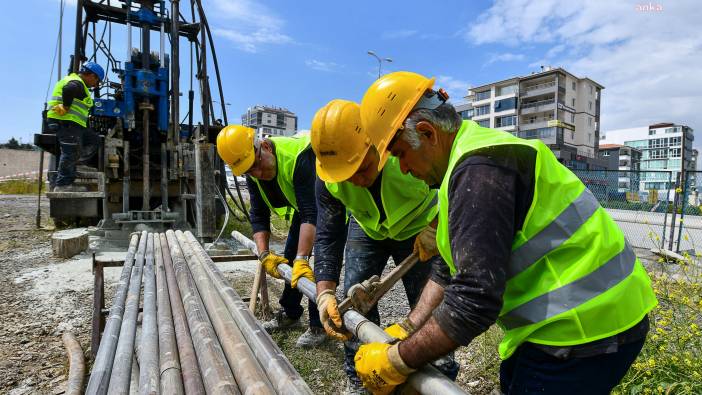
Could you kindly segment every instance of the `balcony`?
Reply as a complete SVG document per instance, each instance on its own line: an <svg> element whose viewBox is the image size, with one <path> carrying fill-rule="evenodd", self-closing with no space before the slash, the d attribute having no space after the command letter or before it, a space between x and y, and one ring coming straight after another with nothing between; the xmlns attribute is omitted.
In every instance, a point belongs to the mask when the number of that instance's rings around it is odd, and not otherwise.
<svg viewBox="0 0 702 395"><path fill-rule="evenodd" d="M539 84L527 86L522 87L521 92L521 97L524 98L532 97L544 94L555 93L557 89L556 83L554 80L549 82L539 83Z"/></svg>
<svg viewBox="0 0 702 395"><path fill-rule="evenodd" d="M530 103L522 104L520 114L524 115L547 111L552 111L556 109L555 99L551 98L551 99L542 100Z"/></svg>
<svg viewBox="0 0 702 395"><path fill-rule="evenodd" d="M538 120L534 122L524 122L520 123L520 130L524 131L529 130L544 128L548 127L548 120Z"/></svg>

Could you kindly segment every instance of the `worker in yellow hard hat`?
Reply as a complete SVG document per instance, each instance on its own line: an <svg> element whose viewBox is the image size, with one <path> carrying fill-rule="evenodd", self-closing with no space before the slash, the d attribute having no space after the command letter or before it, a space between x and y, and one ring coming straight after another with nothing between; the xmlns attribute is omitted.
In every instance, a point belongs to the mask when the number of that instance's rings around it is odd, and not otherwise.
<svg viewBox="0 0 702 395"><path fill-rule="evenodd" d="M395 344L370 343L360 347L355 357L355 369L368 388L377 393L388 393L424 364L471 341L495 323L505 332L498 349L501 358L500 375L501 393L607 394L619 383L643 347L649 324L647 314L657 303L647 273L626 240L622 231L574 173L564 167L541 140L526 140L461 119L445 93L433 89L433 80L415 73L399 72L383 76L368 88L361 103L362 126L373 135L381 155L381 167L389 155L398 158L401 170L439 188L439 211L436 238L437 248L446 265L446 274L435 272L409 319L421 323L411 336ZM447 285L433 284L434 279L444 277Z"/></svg>
<svg viewBox="0 0 702 395"><path fill-rule="evenodd" d="M321 321L330 337L340 340L348 340L345 345L345 369L348 376L347 392L354 393L364 390L354 368L354 355L358 345L358 339L349 339L349 334L343 327L335 294L344 261L344 294L354 285L382 273L390 256L397 265L411 254L415 245L422 261L440 261L440 257L425 253L419 234L435 218L438 211L436 198L437 192L418 179L401 173L397 158L390 159L381 172L378 168L380 157L368 134L361 124L359 105L355 102L337 99L329 102L315 113L310 133L311 144L316 156L318 217L315 245L315 277L317 281L317 301ZM413 307L417 302L422 289L429 277L431 264L419 262L402 279L408 302ZM385 330L393 336L403 340L421 323L405 319ZM455 378L458 372L458 366L453 359L445 358L435 364L445 373ZM378 310L376 306L365 316L377 324L381 322Z"/></svg>
<svg viewBox="0 0 702 395"><path fill-rule="evenodd" d="M269 331L297 326L304 311L300 303L303 295L296 288L298 280L303 277L315 282L309 262L315 235L317 212L314 192L315 176L315 157L309 143L309 136L256 138L254 129L240 125L228 125L221 130L217 137L217 149L220 156L229 166L235 176L246 175L251 207L249 214L253 231L253 238L259 252L259 259L269 275L279 279L278 265L293 262L291 285L286 284L279 301L282 307L271 320L262 325ZM271 211L282 217L291 220L291 225L282 257L269 248ZM314 301L309 300L309 329L297 339L297 347L309 347L318 345L326 339Z"/></svg>

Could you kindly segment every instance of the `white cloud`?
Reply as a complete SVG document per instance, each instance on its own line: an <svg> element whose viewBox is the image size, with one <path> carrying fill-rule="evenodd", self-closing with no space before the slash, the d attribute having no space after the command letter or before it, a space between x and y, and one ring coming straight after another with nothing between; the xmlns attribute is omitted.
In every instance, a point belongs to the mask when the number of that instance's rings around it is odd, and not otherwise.
<svg viewBox="0 0 702 395"><path fill-rule="evenodd" d="M666 121L682 123L702 131L702 113L698 111L702 100L702 73L699 68L702 63L702 37L698 28L702 13L702 8L696 0L687 0L652 4L663 6L662 11L641 11L635 2L612 2L585 0L566 2L554 0L497 0L492 7L477 17L475 24L462 33L466 40L475 44L505 44L509 46L535 45L549 48L543 53L534 53L540 59L529 66L546 65L562 66L579 77L587 76L605 86L602 101L602 130L637 126Z"/></svg>
<svg viewBox="0 0 702 395"><path fill-rule="evenodd" d="M416 30L403 29L403 30L386 31L381 34L381 38L384 39L402 39L411 37L417 34Z"/></svg>
<svg viewBox="0 0 702 395"><path fill-rule="evenodd" d="M468 88L472 85L466 81L460 80L450 76L443 75L439 75L436 82L434 86L435 89L442 88L448 92L451 102L455 103L463 101L464 96L466 96L468 92Z"/></svg>
<svg viewBox="0 0 702 395"><path fill-rule="evenodd" d="M498 62L506 62L521 61L525 60L525 54L517 54L506 52L508 53L492 54L488 60L485 65L489 65Z"/></svg>
<svg viewBox="0 0 702 395"><path fill-rule="evenodd" d="M237 48L246 52L253 53L260 51L261 45L280 45L294 43L293 38L282 32L286 22L263 4L249 0L211 0L211 7L204 8L211 22L215 21L218 27L213 29L213 34L226 38L235 44Z"/></svg>
<svg viewBox="0 0 702 395"><path fill-rule="evenodd" d="M306 65L312 69L320 71L329 72L333 72L338 70L341 66L336 63L332 62L325 62L313 59L309 59L305 61Z"/></svg>

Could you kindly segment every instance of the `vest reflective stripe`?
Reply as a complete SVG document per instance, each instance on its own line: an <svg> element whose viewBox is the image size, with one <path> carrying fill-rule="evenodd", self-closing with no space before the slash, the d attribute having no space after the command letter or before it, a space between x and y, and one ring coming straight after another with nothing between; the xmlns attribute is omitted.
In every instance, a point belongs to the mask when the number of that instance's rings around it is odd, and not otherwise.
<svg viewBox="0 0 702 395"><path fill-rule="evenodd" d="M554 250L571 237L600 207L598 201L589 189L585 188L581 194L555 219L545 228L530 239L524 244L513 251L510 264L508 268L507 278L510 279L528 268L550 252Z"/></svg>
<svg viewBox="0 0 702 395"><path fill-rule="evenodd" d="M533 299L500 317L501 324L507 329L513 329L547 320L583 304L623 281L632 273L636 260L636 256L629 245L625 243L624 249L604 264L586 276Z"/></svg>
<svg viewBox="0 0 702 395"><path fill-rule="evenodd" d="M90 110L94 103L90 95L90 91L85 83L78 74L73 73L58 81L53 90L51 98L47 103L50 108L47 114L48 118L74 122L83 127L87 127L87 121ZM74 98L66 114L60 115L53 111L52 107L63 103L62 93L65 85L72 81L79 81L83 87L85 92L85 98L81 99Z"/></svg>
<svg viewBox="0 0 702 395"><path fill-rule="evenodd" d="M397 158L391 157L383 168L380 188L382 207L386 215L384 220L380 223L380 210L369 190L354 185L348 181L337 183L325 183L327 190L346 207L347 211L352 215L368 237L377 240L391 239L400 241L415 236L435 218L438 212L438 197L437 190L432 190L422 181L408 174L403 174Z"/></svg>
<svg viewBox="0 0 702 395"><path fill-rule="evenodd" d="M273 207L260 184L258 178L250 177L257 185L260 193L264 201L271 211L272 211L282 218L287 219L298 209L295 193L295 187L293 181L295 166L299 155L310 146L310 139L309 135L304 135L297 137L272 137L268 139L274 143L277 169L276 177L276 181L287 201L289 205L282 207ZM314 177L314 172L309 176Z"/></svg>

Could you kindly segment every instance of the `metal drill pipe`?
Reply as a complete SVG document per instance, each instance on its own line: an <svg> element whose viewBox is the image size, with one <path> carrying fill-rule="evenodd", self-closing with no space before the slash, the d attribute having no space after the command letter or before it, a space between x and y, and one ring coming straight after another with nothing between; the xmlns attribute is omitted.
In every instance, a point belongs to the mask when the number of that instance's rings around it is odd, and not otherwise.
<svg viewBox="0 0 702 395"><path fill-rule="evenodd" d="M160 388L159 379L159 361L157 320L156 303L156 283L154 265L154 233L149 233L147 237L147 244L144 269L143 274L144 291L143 308L143 313L140 342L140 385L139 390L141 394L151 394L158 393Z"/></svg>
<svg viewBox="0 0 702 395"><path fill-rule="evenodd" d="M69 360L69 371L65 394L70 395L78 395L82 394L83 385L86 368L84 355L79 343L73 333L67 331L63 333L62 338Z"/></svg>
<svg viewBox="0 0 702 395"><path fill-rule="evenodd" d="M203 379L207 393L226 394L240 394L237 384L228 364L222 348L207 315L204 305L198 293L195 283L187 266L181 249L176 238L175 232L168 230L166 234L171 253L175 273L181 295L199 364L203 375Z"/></svg>
<svg viewBox="0 0 702 395"><path fill-rule="evenodd" d="M234 319L249 346L253 351L258 361L265 369L271 382L279 393L292 394L313 394L311 390L280 349L229 283L224 277L215 264L199 243L193 234L188 231L185 235L193 250L224 302L229 312Z"/></svg>
<svg viewBox="0 0 702 395"><path fill-rule="evenodd" d="M150 146L149 139L150 141L149 130L149 111L147 108L143 108L142 129L143 127L143 143L142 164L143 168L142 179L142 192L143 196L142 206L142 210L146 211L150 210L150 155ZM147 58L148 60L148 53Z"/></svg>
<svg viewBox="0 0 702 395"><path fill-rule="evenodd" d="M244 337L209 278L203 266L193 252L193 247L187 240L182 231L178 230L175 233L189 268L199 292L228 362L240 389L243 394L276 394L264 370L259 363Z"/></svg>
<svg viewBox="0 0 702 395"><path fill-rule="evenodd" d="M156 284L159 354L160 391L164 394L183 395L184 391L181 375L181 368L179 360L174 325L174 319L172 313L162 251L160 235L154 235L154 254L156 270Z"/></svg>
<svg viewBox="0 0 702 395"><path fill-rule="evenodd" d="M108 390L108 394L128 394L130 386L131 365L134 348L141 287L142 272L145 258L147 235L146 231L141 233L139 245L135 259L135 263L131 273L128 293L121 327Z"/></svg>
<svg viewBox="0 0 702 395"><path fill-rule="evenodd" d="M423 394L465 394L466 392L431 365L425 365L409 376L407 382L416 390ZM389 343L393 339L379 327L354 310L349 310L343 314L344 326L364 343L379 342ZM316 300L316 285L307 279L302 278L298 280L297 289L312 300ZM232 236L245 247L255 251L255 243L238 232L233 230ZM289 284L292 276L292 268L286 264L280 264L277 270Z"/></svg>
<svg viewBox="0 0 702 395"><path fill-rule="evenodd" d="M174 327L181 367L184 391L187 394L205 394L205 389L201 374L185 312L173 267L171 254L165 233L159 234L161 243L162 253L170 303L172 310Z"/></svg>
<svg viewBox="0 0 702 395"><path fill-rule="evenodd" d="M113 300L97 354L94 361L91 374L86 391L87 394L106 394L108 387L114 358L121 327L123 313L128 290L131 272L135 255L139 241L139 234L132 234L129 247L124 262L121 274Z"/></svg>

